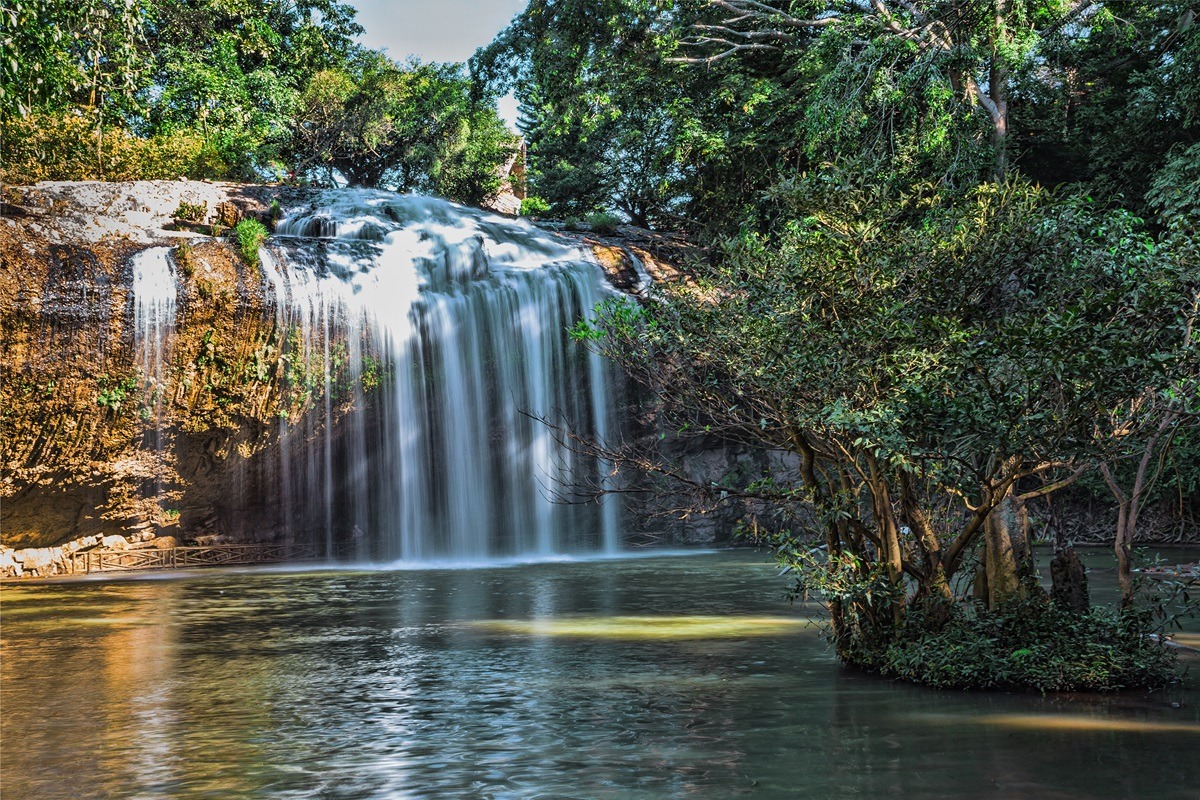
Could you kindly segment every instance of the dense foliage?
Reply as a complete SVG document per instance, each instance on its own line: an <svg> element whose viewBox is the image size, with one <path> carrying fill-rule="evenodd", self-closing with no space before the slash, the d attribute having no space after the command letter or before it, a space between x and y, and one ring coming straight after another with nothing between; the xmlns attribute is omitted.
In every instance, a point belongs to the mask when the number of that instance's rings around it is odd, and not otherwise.
<svg viewBox="0 0 1200 800"><path fill-rule="evenodd" d="M226 178L259 180L280 178L431 191L476 204L500 190L500 168L516 149L515 140L496 115L493 96L473 94L459 67L449 65L397 64L352 42L360 30L351 7L335 0L248 3L225 0L87 0L79 4L51 0L21 0L1 9L5 58L0 59L0 124L3 128L5 178L16 183L48 179Z"/></svg>
<svg viewBox="0 0 1200 800"><path fill-rule="evenodd" d="M637 219L675 225L682 215L699 227L735 231L748 219L759 225L781 219L764 192L782 181L830 162L847 163L900 186L925 179L961 189L1014 169L1048 185L1064 184L1125 206L1139 216L1195 213L1200 162L1200 99L1197 94L1200 47L1194 0L1134 0L1085 4L1059 0L910 2L687 0L534 0L506 31L472 60L473 73L484 85L513 88L521 100L531 165L531 190L564 214L608 206Z"/></svg>
<svg viewBox="0 0 1200 800"><path fill-rule="evenodd" d="M979 689L1004 688L1031 688L1040 691L1111 691L1125 688L1162 687L1175 682L1177 666L1173 654L1146 633L1156 624L1142 611L1118 613L1096 607L1081 614L1070 613L1040 598L1013 604L991 614L978 607L959 607L948 622L931 624L919 614L909 615L902 634L882 647L862 653L860 663L890 677L940 687Z"/></svg>
<svg viewBox="0 0 1200 800"><path fill-rule="evenodd" d="M296 164L301 171L336 170L352 185L377 186L386 184L400 191L430 191L477 203L500 190L501 176L498 169L516 150L517 138L508 132L492 108L471 103L469 84L454 66L410 64L404 68L375 53L363 53L343 69L321 71L314 75L301 95L295 134Z"/></svg>

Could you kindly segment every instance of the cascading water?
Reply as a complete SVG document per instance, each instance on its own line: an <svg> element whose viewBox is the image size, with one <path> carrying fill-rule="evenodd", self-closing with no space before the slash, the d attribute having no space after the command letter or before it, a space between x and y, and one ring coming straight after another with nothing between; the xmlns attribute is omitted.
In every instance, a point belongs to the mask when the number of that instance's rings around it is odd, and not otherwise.
<svg viewBox="0 0 1200 800"><path fill-rule="evenodd" d="M162 493L162 408L164 387L164 365L168 340L175 324L177 297L176 275L169 257L170 248L156 247L137 253L132 262L132 281L134 336L134 344L142 381L143 407L153 423L156 471L155 479L157 495Z"/></svg>
<svg viewBox="0 0 1200 800"><path fill-rule="evenodd" d="M348 543L360 557L422 561L472 561L619 550L619 508L615 501L572 505L556 501L574 483L604 484L610 465L567 448L538 417L555 418L583 435L606 439L614 433L614 378L610 365L568 338L565 330L590 311L606 290L597 266L533 226L428 198L348 190L328 193L322 205L283 220L263 253L264 273L273 290L288 362L284 377L290 391L315 398L309 413L281 423L281 479L287 531L305 531L332 552Z"/></svg>

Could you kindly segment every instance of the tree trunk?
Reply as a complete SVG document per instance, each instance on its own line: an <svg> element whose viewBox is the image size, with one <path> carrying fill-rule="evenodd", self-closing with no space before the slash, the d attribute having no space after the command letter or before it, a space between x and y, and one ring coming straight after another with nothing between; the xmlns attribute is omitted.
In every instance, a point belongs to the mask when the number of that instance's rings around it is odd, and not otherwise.
<svg viewBox="0 0 1200 800"><path fill-rule="evenodd" d="M929 519L921 505L912 474L902 471L900 475L901 505L904 521L913 532L924 560L925 577L920 594L923 598L928 623L939 629L950 620L953 594L944 565L940 543Z"/></svg>
<svg viewBox="0 0 1200 800"><path fill-rule="evenodd" d="M792 437L794 447L801 460L800 470L802 481L810 491L813 501L819 512L828 510L828 505L816 474L816 453L803 437L797 434ZM832 597L827 599L835 651L838 658L844 661L849 661L851 640L849 628L846 623L844 606L840 598ZM841 552L841 537L836 523L831 516L826 514L827 522L825 523L827 552L831 560Z"/></svg>
<svg viewBox="0 0 1200 800"><path fill-rule="evenodd" d="M987 584L987 598L989 609L994 610L1011 602L1023 600L1028 597L1032 563L1027 533L1027 522L1023 505L1011 487L989 515L985 524L985 564Z"/></svg>
<svg viewBox="0 0 1200 800"><path fill-rule="evenodd" d="M903 624L904 603L904 585L903 556L899 536L899 528L894 511L887 478L874 459L870 457L870 488L885 567L894 596L889 600L889 606L893 635Z"/></svg>
<svg viewBox="0 0 1200 800"><path fill-rule="evenodd" d="M1132 574L1131 542L1133 533L1128 505L1120 511L1121 519L1119 519L1116 537L1114 543L1114 550L1116 557L1119 587L1121 591L1121 600L1120 604L1122 608L1131 608L1134 602L1134 588Z"/></svg>
<svg viewBox="0 0 1200 800"><path fill-rule="evenodd" d="M1161 472L1163 459L1159 459L1158 466L1151 475L1151 468L1161 440L1163 449L1170 448L1173 427L1179 415L1174 411L1165 414L1154 432L1147 441L1138 464L1132 489L1128 494L1122 491L1108 464L1101 464L1102 475L1118 502L1118 516L1114 544L1121 595L1121 608L1130 608L1134 602L1134 590L1131 552L1141 508L1142 501Z"/></svg>
<svg viewBox="0 0 1200 800"><path fill-rule="evenodd" d="M1101 469L1102 474L1118 502L1117 518L1114 542L1114 552L1116 557L1118 578L1121 594L1121 608L1132 607L1134 594L1131 564L1130 549L1133 533L1132 526L1136 524L1136 504L1120 488L1107 464L1102 464Z"/></svg>
<svg viewBox="0 0 1200 800"><path fill-rule="evenodd" d="M991 63L989 73L989 94L994 107L990 110L993 122L993 143L996 150L996 175L998 180L1003 180L1007 173L1008 109L1007 91L1008 69L1002 53L1007 40L1006 21L1009 11L1009 0L995 0L995 15L991 46Z"/></svg>

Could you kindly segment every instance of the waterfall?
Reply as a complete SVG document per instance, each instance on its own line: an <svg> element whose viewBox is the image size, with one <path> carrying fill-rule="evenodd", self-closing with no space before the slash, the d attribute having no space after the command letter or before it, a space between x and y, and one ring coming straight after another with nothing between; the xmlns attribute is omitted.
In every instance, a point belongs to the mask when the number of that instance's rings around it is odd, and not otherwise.
<svg viewBox="0 0 1200 800"><path fill-rule="evenodd" d="M280 475L285 529L335 552L348 545L359 557L388 560L465 562L619 550L620 509L615 500L566 505L559 500L578 484L603 485L612 465L579 454L537 418L552 419L583 435L607 439L617 431L612 365L568 338L566 331L609 292L598 268L578 251L526 223L428 198L355 190L326 192L322 202L284 219L262 252L264 277L275 296L278 329L286 361L283 392L308 409L280 421Z"/></svg>
<svg viewBox="0 0 1200 800"><path fill-rule="evenodd" d="M132 282L134 346L142 383L143 414L148 416L146 421L152 423L155 453L155 491L159 496L162 492L162 407L166 385L164 381L164 364L168 339L174 328L177 302L177 289L175 271L169 258L170 248L155 247L136 254L132 262Z"/></svg>

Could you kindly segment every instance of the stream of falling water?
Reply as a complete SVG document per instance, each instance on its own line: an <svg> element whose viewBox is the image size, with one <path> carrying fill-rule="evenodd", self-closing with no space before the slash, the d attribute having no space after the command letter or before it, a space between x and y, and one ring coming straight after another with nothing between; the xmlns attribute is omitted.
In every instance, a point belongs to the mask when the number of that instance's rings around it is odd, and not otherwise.
<svg viewBox="0 0 1200 800"><path fill-rule="evenodd" d="M602 485L611 466L567 448L540 417L561 421L582 435L608 438L615 432L613 367L568 337L565 331L593 308L606 292L599 269L578 252L529 225L434 199L346 189L328 193L321 204L282 220L263 255L264 273L275 294L279 329L287 341L290 382L326 387L316 409L295 423L281 422L281 480L288 530L319 528L317 539L330 549L349 543L364 557L418 561L471 562L620 550L620 511L616 501L568 504L557 501L576 483ZM370 411L339 415L344 404Z"/></svg>
<svg viewBox="0 0 1200 800"><path fill-rule="evenodd" d="M169 256L171 248L157 247L137 253L132 262L132 284L135 351L142 381L143 408L152 423L156 470L155 479L155 494L162 494L162 453L163 449L162 420L163 394L165 390L164 377L167 344L175 323L177 300L176 276Z"/></svg>

